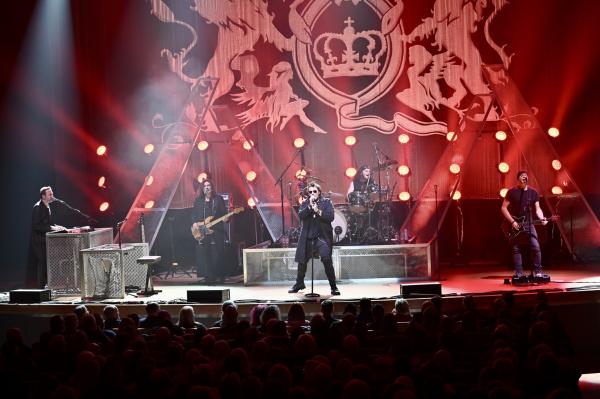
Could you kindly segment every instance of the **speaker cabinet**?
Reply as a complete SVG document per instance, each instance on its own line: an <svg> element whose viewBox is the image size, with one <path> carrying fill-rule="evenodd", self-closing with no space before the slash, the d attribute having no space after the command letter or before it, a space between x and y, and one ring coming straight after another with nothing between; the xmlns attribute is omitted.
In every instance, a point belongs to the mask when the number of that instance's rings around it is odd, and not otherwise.
<svg viewBox="0 0 600 399"><path fill-rule="evenodd" d="M230 289L206 289L202 290L187 290L187 302L208 303L221 303L225 301L230 299Z"/></svg>
<svg viewBox="0 0 600 399"><path fill-rule="evenodd" d="M424 298L437 296L441 296L442 293L441 288L441 283L437 282L429 282L425 283L400 284L400 293L403 298Z"/></svg>
<svg viewBox="0 0 600 399"><path fill-rule="evenodd" d="M51 290L47 289L17 289L9 292L9 303L19 303L24 304L46 302L51 300Z"/></svg>

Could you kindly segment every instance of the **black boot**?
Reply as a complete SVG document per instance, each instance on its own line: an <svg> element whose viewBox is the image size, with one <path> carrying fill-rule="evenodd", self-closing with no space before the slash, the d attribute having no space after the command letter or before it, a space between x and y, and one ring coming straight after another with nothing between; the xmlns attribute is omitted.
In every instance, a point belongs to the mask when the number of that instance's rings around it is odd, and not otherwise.
<svg viewBox="0 0 600 399"><path fill-rule="evenodd" d="M336 283L335 274L333 266L332 259L330 258L323 258L322 261L324 266L325 272L329 282L331 290L331 295L340 295L340 292L337 287Z"/></svg>
<svg viewBox="0 0 600 399"><path fill-rule="evenodd" d="M296 282L288 291L288 293L296 293L301 290L306 288L304 281L305 274L307 269L307 264L305 263L298 263L298 268Z"/></svg>

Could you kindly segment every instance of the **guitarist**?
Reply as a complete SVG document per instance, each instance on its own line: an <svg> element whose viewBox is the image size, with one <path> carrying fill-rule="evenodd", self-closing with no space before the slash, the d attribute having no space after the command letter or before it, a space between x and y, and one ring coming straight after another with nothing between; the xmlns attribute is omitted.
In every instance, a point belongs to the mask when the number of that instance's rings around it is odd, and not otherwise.
<svg viewBox="0 0 600 399"><path fill-rule="evenodd" d="M198 265L197 269L198 277L204 272L205 276L205 282L210 285L215 283L222 284L225 277L224 273L226 268L223 267L226 235L223 223L219 223L211 227L212 234L205 234L204 238L198 242L197 251L196 250ZM201 191L194 203L192 214L193 223L204 221L211 216L215 219L220 217L226 214L225 200L215 192L212 182L206 179L201 186Z"/></svg>
<svg viewBox="0 0 600 399"><path fill-rule="evenodd" d="M534 279L547 279L548 277L543 274L541 262L541 251L536 230L532 219L533 213L540 219L542 224L545 225L549 222L545 218L539 203L539 195L536 190L528 186L528 175L526 171L519 171L517 174L517 185L509 190L506 195L501 207L501 212L514 231L519 231L520 233L510 241L515 271L513 277L513 281L521 282L524 278L521 248L523 244L529 245L534 270L533 273Z"/></svg>

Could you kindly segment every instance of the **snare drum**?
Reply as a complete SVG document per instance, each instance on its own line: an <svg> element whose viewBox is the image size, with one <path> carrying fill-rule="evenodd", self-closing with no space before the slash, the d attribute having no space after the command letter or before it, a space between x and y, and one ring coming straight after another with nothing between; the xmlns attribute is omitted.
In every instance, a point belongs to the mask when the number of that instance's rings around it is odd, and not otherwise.
<svg viewBox="0 0 600 399"><path fill-rule="evenodd" d="M354 191L349 194L350 211L354 213L363 213L367 210L368 202L368 196L366 192Z"/></svg>
<svg viewBox="0 0 600 399"><path fill-rule="evenodd" d="M341 210L335 208L334 213L334 219L332 223L333 233L333 241L337 243L343 240L346 236L348 227L346 218Z"/></svg>

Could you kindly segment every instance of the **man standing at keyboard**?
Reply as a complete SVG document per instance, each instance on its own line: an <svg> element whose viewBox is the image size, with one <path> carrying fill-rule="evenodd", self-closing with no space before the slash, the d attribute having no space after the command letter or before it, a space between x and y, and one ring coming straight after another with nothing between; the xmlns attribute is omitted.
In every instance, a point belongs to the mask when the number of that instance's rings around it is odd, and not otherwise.
<svg viewBox="0 0 600 399"><path fill-rule="evenodd" d="M58 231L67 230L62 226L53 224L50 204L55 201L54 194L50 186L45 186L40 189L40 200L33 205L28 267L26 279L27 286L31 288L44 288L47 282L46 233L53 231Z"/></svg>

